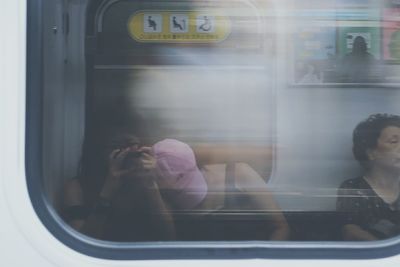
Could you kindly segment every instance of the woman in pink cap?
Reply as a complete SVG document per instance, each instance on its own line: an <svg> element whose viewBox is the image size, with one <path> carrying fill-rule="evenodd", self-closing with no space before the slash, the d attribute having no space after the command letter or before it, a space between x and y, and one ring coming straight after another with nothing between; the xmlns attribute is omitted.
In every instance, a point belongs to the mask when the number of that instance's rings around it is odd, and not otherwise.
<svg viewBox="0 0 400 267"><path fill-rule="evenodd" d="M166 240L175 238L175 225L171 213L178 214L191 214L191 219L196 221L196 216L201 216L203 220L208 214L217 214L223 210L254 210L268 213L268 228L273 230L268 233L260 232L257 239L268 240L284 240L288 238L289 229L285 219L262 178L248 164L242 163L233 164L230 169L236 176L231 182L224 173L226 166L216 165L205 165L200 172L194 152L189 145L174 139L166 139L156 143L152 147L140 146L137 138L129 134L118 134L113 137L107 153L108 161L105 178L90 182L86 179L81 179L81 183L76 179L67 184L64 203L66 207L64 217L71 226L82 232L95 237L120 241L149 240ZM74 206L85 207L84 216L78 216L72 211ZM148 230L139 232L147 237L138 238L135 229ZM126 239L114 237L123 235L114 232L128 232ZM85 204L82 196L90 200L89 205ZM93 190L92 182L97 184L97 190ZM81 190L87 187L91 190Z"/></svg>
<svg viewBox="0 0 400 267"><path fill-rule="evenodd" d="M156 172L157 182L164 197L169 204L170 208L181 213L185 211L193 216L204 216L226 212L240 211L238 217L249 211L262 213L267 216L266 228L270 229L269 233L258 232L256 239L267 240L286 240L289 236L289 230L288 225L280 209L276 203L272 195L268 190L265 182L255 170L245 163L228 164L228 168L223 164L211 164L203 165L200 171L193 149L189 145L174 139L165 139L155 144L150 148L144 148L149 155L143 162L148 169ZM226 170L235 175L225 175ZM243 234L244 238L251 235ZM245 231L250 234L251 229Z"/></svg>

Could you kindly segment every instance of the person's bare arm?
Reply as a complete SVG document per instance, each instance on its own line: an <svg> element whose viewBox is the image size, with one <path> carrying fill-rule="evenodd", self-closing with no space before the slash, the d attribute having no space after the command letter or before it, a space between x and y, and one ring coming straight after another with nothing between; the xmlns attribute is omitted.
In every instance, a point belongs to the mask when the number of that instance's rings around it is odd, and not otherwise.
<svg viewBox="0 0 400 267"><path fill-rule="evenodd" d="M206 165L223 164L238 162L245 162L251 166L257 173L263 176L267 176L270 175L272 168L273 154L274 148L271 146L266 146L242 144L215 144L199 143L191 146L195 155L198 167L201 167Z"/></svg>
<svg viewBox="0 0 400 267"><path fill-rule="evenodd" d="M157 225L160 233L160 238L164 240L172 240L176 239L176 234L174 220L170 210L169 206L163 198L157 183L156 184L157 172L155 171L156 167L156 160L151 154L151 147L143 147L139 149L142 153L141 160L143 169L149 173L144 180L138 181L141 183L147 198L148 205L152 214L151 218L153 219L153 225Z"/></svg>
<svg viewBox="0 0 400 267"><path fill-rule="evenodd" d="M104 228L111 209L111 202L121 185L121 177L135 170L131 169L121 169L122 163L129 150L127 149L119 150L119 149L112 152L109 157L109 170L107 175L105 181L94 208L91 207L87 212L87 216L83 218L73 218L67 221L70 226L76 230L82 233L95 238L102 239L104 232ZM80 183L76 178L67 182L64 187L64 194L63 205L66 210L74 206L78 206L85 207L83 192Z"/></svg>
<svg viewBox="0 0 400 267"><path fill-rule="evenodd" d="M290 230L288 224L280 208L276 202L272 193L268 190L267 185L258 173L246 163L237 163L235 166L236 186L243 192L248 193L253 203L255 209L267 212L269 215L268 222L272 224L273 228L273 232L269 238L271 240L289 240Z"/></svg>
<svg viewBox="0 0 400 267"><path fill-rule="evenodd" d="M144 192L146 197L145 201L147 201L147 206L151 215L150 217L152 221L149 223L157 227L157 231L159 234L159 240L176 240L176 234L174 220L169 207L162 197L158 187L155 181L151 186L147 185L143 186Z"/></svg>
<svg viewBox="0 0 400 267"><path fill-rule="evenodd" d="M342 235L344 240L347 241L370 241L377 240L379 239L372 234L367 231L366 231L359 226L354 224L347 224L343 226L342 231Z"/></svg>

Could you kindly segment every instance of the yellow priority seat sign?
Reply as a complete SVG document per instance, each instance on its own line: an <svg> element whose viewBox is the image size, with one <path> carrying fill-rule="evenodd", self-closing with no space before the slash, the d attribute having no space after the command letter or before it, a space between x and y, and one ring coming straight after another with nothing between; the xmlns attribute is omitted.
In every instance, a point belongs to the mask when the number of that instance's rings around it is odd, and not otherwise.
<svg viewBox="0 0 400 267"><path fill-rule="evenodd" d="M171 43L211 43L220 42L226 39L229 35L231 31L231 25L229 17L212 13L213 12L183 11L138 11L129 18L128 25L128 30L131 37L138 42Z"/></svg>

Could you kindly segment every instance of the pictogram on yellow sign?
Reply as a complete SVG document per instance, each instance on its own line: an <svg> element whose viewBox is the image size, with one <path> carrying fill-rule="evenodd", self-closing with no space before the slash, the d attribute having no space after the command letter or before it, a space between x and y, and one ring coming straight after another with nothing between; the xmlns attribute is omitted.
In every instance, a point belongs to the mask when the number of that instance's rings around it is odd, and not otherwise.
<svg viewBox="0 0 400 267"><path fill-rule="evenodd" d="M231 32L231 25L229 17L215 14L211 12L206 12L190 11L186 12L164 11L141 11L132 15L128 22L128 30L131 37L137 41L142 42L154 42L161 43L165 42L172 43L211 43L220 42L226 39Z"/></svg>

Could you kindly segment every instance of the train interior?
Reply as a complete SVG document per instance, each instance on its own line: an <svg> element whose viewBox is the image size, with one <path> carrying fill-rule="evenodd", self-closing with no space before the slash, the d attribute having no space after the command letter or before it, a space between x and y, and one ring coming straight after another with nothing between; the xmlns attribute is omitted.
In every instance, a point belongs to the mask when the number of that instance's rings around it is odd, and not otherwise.
<svg viewBox="0 0 400 267"><path fill-rule="evenodd" d="M344 180L359 176L362 170L352 154L352 132L357 123L375 113L400 114L400 94L398 90L399 56L396 46L399 19L395 17L399 7L391 6L384 1L309 0L305 1L243 0L209 1L183 0L168 1L152 0L145 1L127 0L43 0L42 42L43 48L43 182L45 194L54 209L58 209L62 187L65 181L78 175L84 138L97 138L112 128L123 126L133 128L145 144L149 145L166 138L178 139L190 145L199 159L212 164L232 162L244 162L250 165L264 180L285 215L291 230L291 240L305 241L320 240L340 240L338 221L341 215L336 210L337 189ZM186 221L184 215L176 214L177 225L183 229L195 226L196 232L188 230L181 240L253 240L264 226L263 215L238 210L219 214L196 221ZM356 35L366 39L368 50L377 59L370 76L349 77L350 69L344 75L341 60L351 50Z"/></svg>

